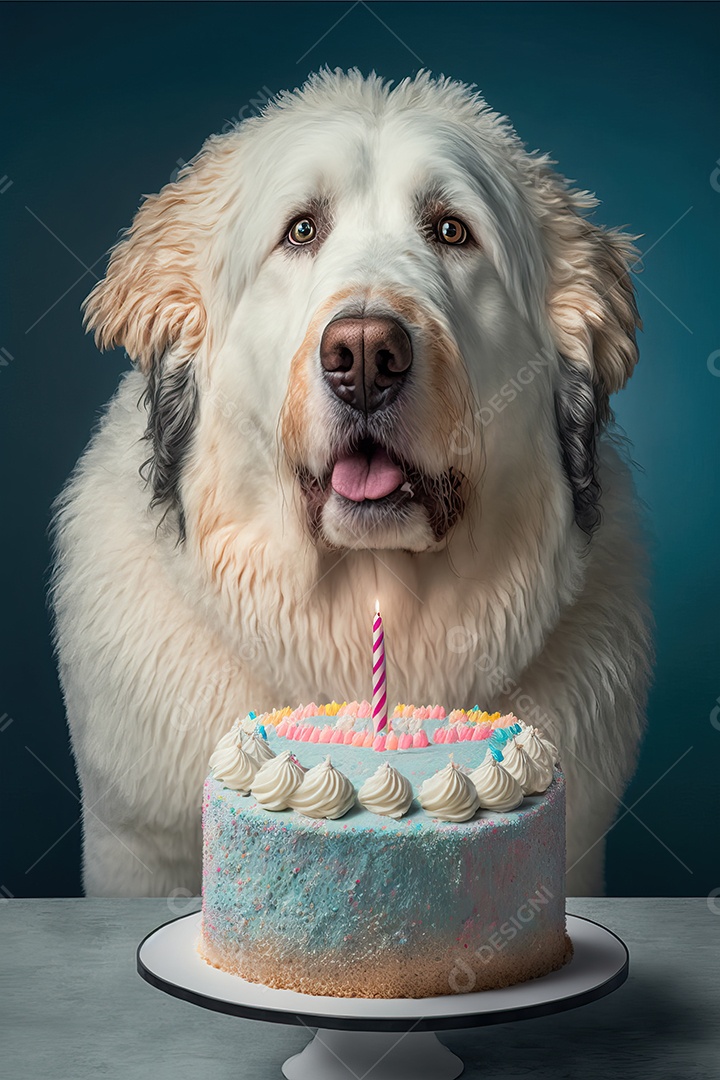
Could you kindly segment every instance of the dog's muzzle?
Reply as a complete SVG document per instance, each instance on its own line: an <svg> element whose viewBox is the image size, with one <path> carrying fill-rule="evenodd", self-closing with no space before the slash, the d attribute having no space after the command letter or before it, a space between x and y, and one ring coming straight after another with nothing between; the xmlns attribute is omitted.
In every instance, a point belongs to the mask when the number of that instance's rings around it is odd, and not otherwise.
<svg viewBox="0 0 720 1080"><path fill-rule="evenodd" d="M413 356L411 340L403 328L394 318L377 316L357 317L340 316L329 323L323 333L320 346L320 359L326 383L341 402L366 416L387 409L396 398L411 367ZM332 487L336 493L355 503L380 500L396 491L404 481L403 471L390 458L385 449L366 439L363 446L352 448L336 460L332 475Z"/></svg>

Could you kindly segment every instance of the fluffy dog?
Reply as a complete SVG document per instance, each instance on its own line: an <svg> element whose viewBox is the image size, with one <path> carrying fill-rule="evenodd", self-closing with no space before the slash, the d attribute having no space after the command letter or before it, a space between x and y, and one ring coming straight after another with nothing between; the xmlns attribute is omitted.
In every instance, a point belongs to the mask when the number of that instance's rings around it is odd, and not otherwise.
<svg viewBox="0 0 720 1080"><path fill-rule="evenodd" d="M293 703L369 695L369 627L376 596L381 600L388 644L388 683L392 700L508 709L543 726L560 747L568 782L568 892L602 892L604 839L635 763L643 723L650 650L642 585L642 554L629 472L608 433L610 395L622 387L635 366L637 313L628 268L630 239L587 220L595 199L570 187L544 156L528 153L507 122L464 85L424 73L393 88L375 76L324 72L226 135L212 136L175 182L145 200L86 303L86 321L101 349L123 345L133 362L56 506L53 599L59 668L84 802L84 889L94 895L156 895L200 888L200 790L211 748L237 715Z"/></svg>

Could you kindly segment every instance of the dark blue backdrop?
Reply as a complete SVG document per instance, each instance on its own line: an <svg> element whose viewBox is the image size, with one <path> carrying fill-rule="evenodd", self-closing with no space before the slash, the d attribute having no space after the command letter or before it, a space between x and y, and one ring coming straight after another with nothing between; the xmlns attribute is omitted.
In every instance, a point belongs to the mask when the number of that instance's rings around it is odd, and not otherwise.
<svg viewBox="0 0 720 1080"><path fill-rule="evenodd" d="M84 445L98 410L112 392L126 362L121 352L102 358L82 332L78 305L104 267L103 254L133 216L140 194L157 191L212 131L253 111L269 92L294 85L322 64L371 69L397 79L424 66L478 84L493 107L509 114L526 143L553 152L564 172L602 197L598 220L643 233L644 271L635 278L645 328L639 369L615 403L618 419L634 443L638 485L654 527L654 606L657 622L657 672L641 764L609 842L609 890L615 894L705 894L720 885L720 870L714 858L720 716L718 527L718 412L720 405L717 250L720 203L717 39L719 10L714 4L362 3L305 4L9 4L0 9L4 32L0 197L6 310L0 333L1 436L6 513L2 534L3 678L0 694L0 753L7 770L0 785L4 853L0 869L0 901L3 895L64 895L79 892L79 837L77 788L51 652L44 596L49 555L46 533L49 506Z"/></svg>

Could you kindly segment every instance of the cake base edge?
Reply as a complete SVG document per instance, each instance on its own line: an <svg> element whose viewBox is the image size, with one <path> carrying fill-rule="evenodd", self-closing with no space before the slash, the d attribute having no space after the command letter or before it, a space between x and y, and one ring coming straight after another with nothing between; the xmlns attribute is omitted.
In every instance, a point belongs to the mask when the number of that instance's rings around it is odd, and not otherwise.
<svg viewBox="0 0 720 1080"><path fill-rule="evenodd" d="M281 966L276 958L264 957L261 952L246 953L240 948L220 952L201 934L197 943L197 951L202 959L213 967L251 982L276 989L284 989L316 996L375 999L396 998L425 998L505 988L545 976L562 967L573 958L573 945L567 931L538 942L533 950L506 956L499 953L490 963L474 966L450 956L408 959L384 955L362 964L355 961L343 964L341 957L319 956L310 961L306 955L296 958L286 955Z"/></svg>

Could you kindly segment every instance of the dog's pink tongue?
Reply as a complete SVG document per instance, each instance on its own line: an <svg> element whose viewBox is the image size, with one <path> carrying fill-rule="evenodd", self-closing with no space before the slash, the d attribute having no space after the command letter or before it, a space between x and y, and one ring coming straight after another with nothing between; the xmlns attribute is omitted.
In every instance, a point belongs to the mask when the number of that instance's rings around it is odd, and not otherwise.
<svg viewBox="0 0 720 1080"><path fill-rule="evenodd" d="M334 467L332 475L332 487L337 493L350 500L359 502L365 499L374 500L381 499L395 490L405 479L399 467L394 464L383 449L377 448L369 459L362 451L339 458Z"/></svg>

